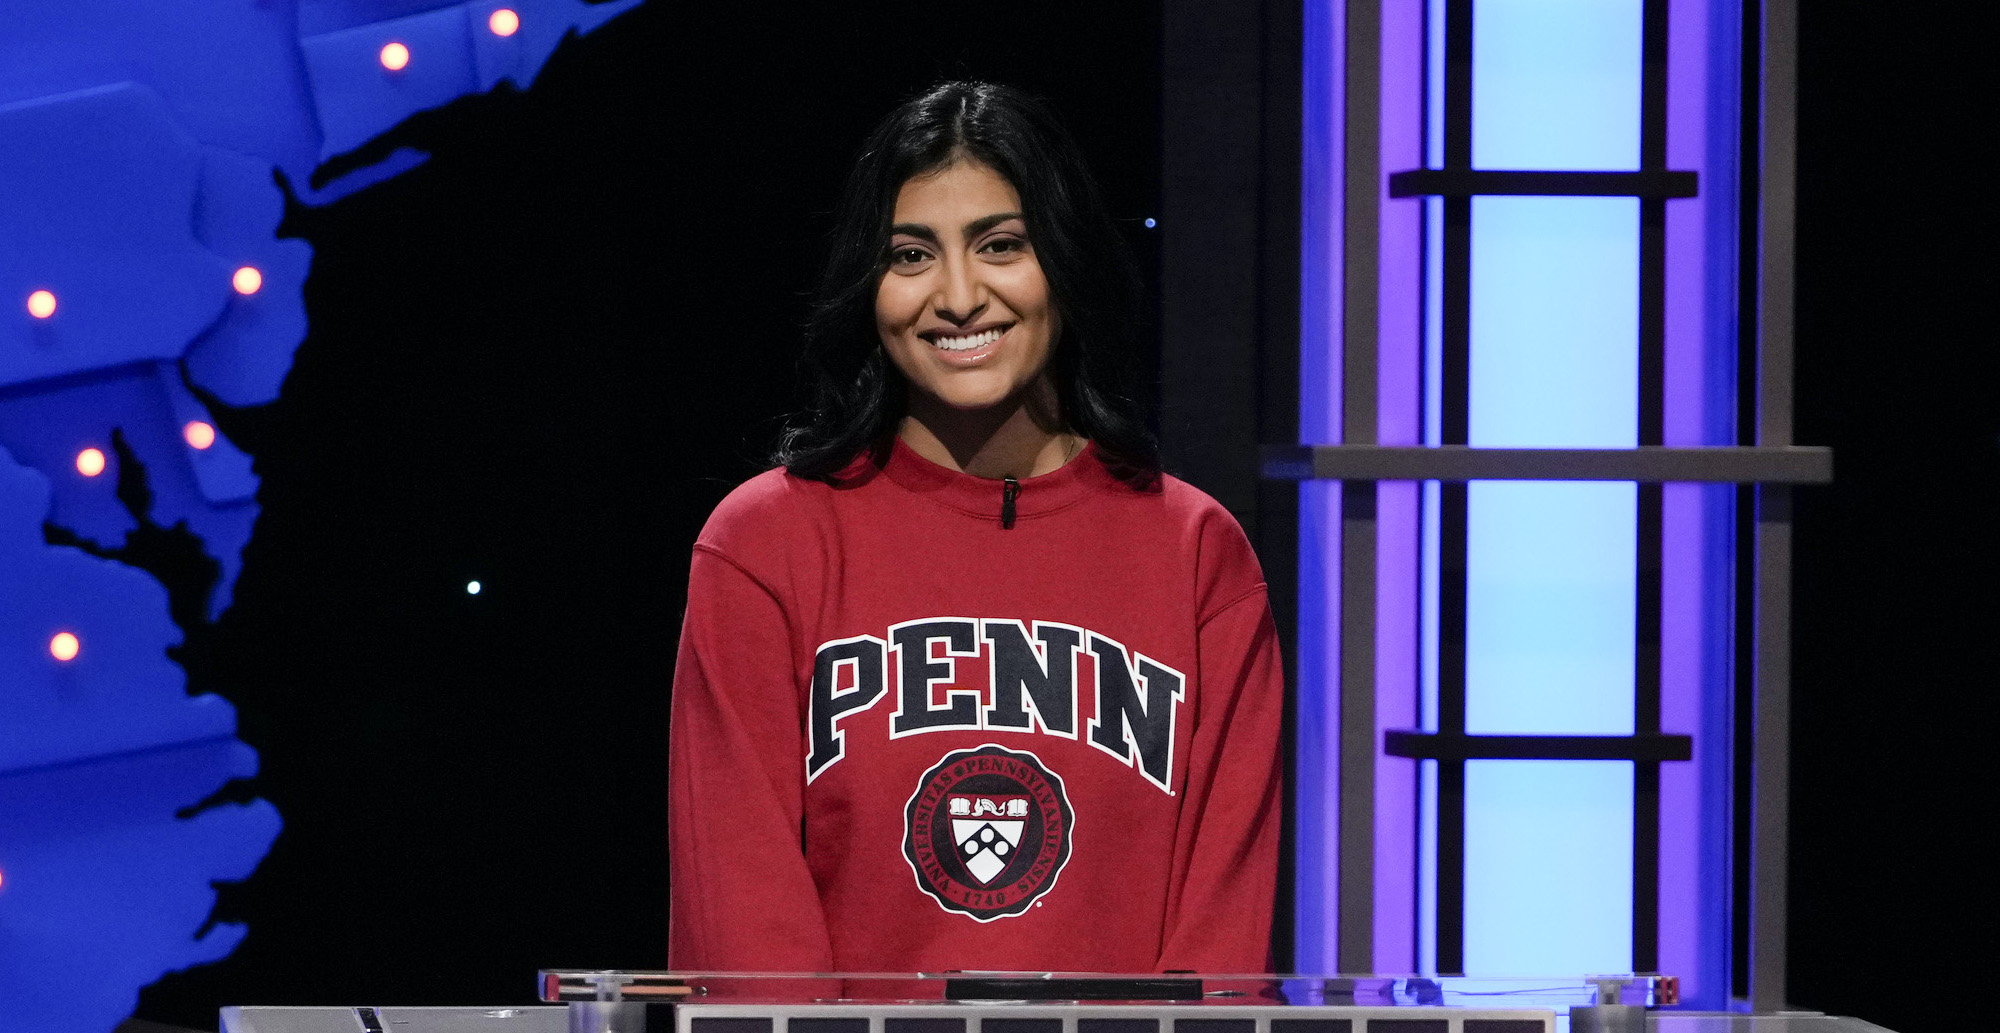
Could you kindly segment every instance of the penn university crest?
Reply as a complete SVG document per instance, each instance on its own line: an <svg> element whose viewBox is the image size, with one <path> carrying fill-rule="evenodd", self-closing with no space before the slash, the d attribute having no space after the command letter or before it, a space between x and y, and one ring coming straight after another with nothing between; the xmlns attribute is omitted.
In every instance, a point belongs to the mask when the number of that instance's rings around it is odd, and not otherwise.
<svg viewBox="0 0 2000 1033"><path fill-rule="evenodd" d="M1022 913L1054 885L1069 857L1074 817L1060 778L1048 770L1035 755L991 744L949 754L923 776L907 805L904 853L920 888L946 910L986 922Z"/></svg>

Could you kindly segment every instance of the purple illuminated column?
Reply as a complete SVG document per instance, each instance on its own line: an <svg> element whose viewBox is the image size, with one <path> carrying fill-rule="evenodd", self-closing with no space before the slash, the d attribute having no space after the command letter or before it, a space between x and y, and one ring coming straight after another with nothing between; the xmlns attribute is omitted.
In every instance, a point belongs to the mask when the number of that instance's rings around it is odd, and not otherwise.
<svg viewBox="0 0 2000 1033"><path fill-rule="evenodd" d="M1730 714L1733 492L1728 488L1670 484L1663 493L1662 731L1694 737L1694 763L1668 763L1662 771L1659 912L1660 967L1683 977L1683 992L1694 1004L1720 1005L1727 982L1727 727ZM1736 40L1732 0L1656 0L1669 4L1668 167L1699 172L1702 196L1667 204L1665 443L1672 446L1733 442L1735 125ZM1301 488L1296 969L1332 971L1337 926L1340 511L1337 485L1307 481ZM1311 0L1305 6L1302 238L1301 442L1326 445L1340 441L1342 232L1343 4ZM1375 742L1383 730L1426 727L1424 608L1437 589L1424 557L1422 485L1392 481L1381 486L1377 509ZM1375 761L1372 963L1378 973L1422 970L1434 964L1428 856L1433 817L1419 764L1377 754ZM1379 442L1390 445L1423 443L1427 437L1425 339L1426 232L1421 201L1390 201L1382 191L1377 245L1379 322L1374 342L1379 362ZM1442 15L1442 3L1384 3L1382 9L1380 168L1384 174L1425 165L1425 83L1438 47L1424 14ZM1534 133L1561 132L1563 125L1532 118L1516 123ZM1600 201L1540 205L1550 212L1606 208ZM1497 17L1526 10L1505 3L1480 5ZM1505 202L1483 206L1489 214L1535 207ZM1622 381L1590 388L1599 394L1634 390ZM1505 715L1485 714L1504 731Z"/></svg>
<svg viewBox="0 0 2000 1033"><path fill-rule="evenodd" d="M1423 441L1423 243L1421 199L1388 199L1386 185L1381 192L1378 298L1378 434L1382 445L1417 445ZM1409 729L1419 725L1420 484L1401 481L1381 483L1378 490L1376 728ZM1414 761L1378 754L1376 761L1373 970L1382 973L1416 972L1418 764ZM1386 174L1423 165L1425 12L1421 3L1384 4L1382 13L1380 169Z"/></svg>
<svg viewBox="0 0 2000 1033"><path fill-rule="evenodd" d="M1659 969L1682 976L1683 997L1696 1007L1721 1008L1728 999L1729 722L1731 716L1734 489L1726 485L1674 484L1665 486L1663 522L1662 731L1693 736L1693 761L1662 766L1659 910ZM1708 0L1671 0L1669 8L1668 126L1667 165L1699 171L1699 195L1667 204L1665 445L1728 445L1734 443L1736 321L1734 204L1739 184L1734 164L1739 40L1732 13L1739 5Z"/></svg>
<svg viewBox="0 0 2000 1033"><path fill-rule="evenodd" d="M1296 753L1295 786L1295 947L1292 969L1302 972L1336 971L1338 876L1338 723L1340 511L1338 484L1308 479L1300 483L1299 500ZM1331 444L1340 441L1342 382L1337 339L1342 320L1341 114L1343 107L1343 7L1328 0L1305 4L1302 81L1300 443Z"/></svg>

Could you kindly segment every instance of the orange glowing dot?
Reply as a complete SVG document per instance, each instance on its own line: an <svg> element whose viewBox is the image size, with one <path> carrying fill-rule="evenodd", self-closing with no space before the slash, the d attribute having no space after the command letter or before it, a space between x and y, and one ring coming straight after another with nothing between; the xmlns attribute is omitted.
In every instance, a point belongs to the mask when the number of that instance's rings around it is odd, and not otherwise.
<svg viewBox="0 0 2000 1033"><path fill-rule="evenodd" d="M245 265L239 268L234 273L232 279L232 285L236 292L243 295L251 295L260 290L263 283L262 273L254 267Z"/></svg>
<svg viewBox="0 0 2000 1033"><path fill-rule="evenodd" d="M391 42L382 47L379 55L381 64L387 69L393 71L400 71L406 67L410 59L409 49L401 42Z"/></svg>
<svg viewBox="0 0 2000 1033"><path fill-rule="evenodd" d="M87 477L95 477L103 473L107 466L107 460L105 454L97 448L85 448L78 453L75 460L75 467L80 474Z"/></svg>
<svg viewBox="0 0 2000 1033"><path fill-rule="evenodd" d="M520 18L516 12L510 9L503 8L494 11L489 18L489 28L496 36L507 37L517 32L520 27Z"/></svg>
<svg viewBox="0 0 2000 1033"><path fill-rule="evenodd" d="M211 424L198 420L187 422L183 429L183 436L188 445L197 450L206 450L214 444L216 439L216 430Z"/></svg>
<svg viewBox="0 0 2000 1033"><path fill-rule="evenodd" d="M76 635L66 631L58 633L51 638L49 645L49 651L54 658L63 662L68 662L76 658L80 651L80 642Z"/></svg>
<svg viewBox="0 0 2000 1033"><path fill-rule="evenodd" d="M46 319L52 316L56 309L56 299L52 292L44 289L32 292L29 296L27 302L28 312L37 319Z"/></svg>

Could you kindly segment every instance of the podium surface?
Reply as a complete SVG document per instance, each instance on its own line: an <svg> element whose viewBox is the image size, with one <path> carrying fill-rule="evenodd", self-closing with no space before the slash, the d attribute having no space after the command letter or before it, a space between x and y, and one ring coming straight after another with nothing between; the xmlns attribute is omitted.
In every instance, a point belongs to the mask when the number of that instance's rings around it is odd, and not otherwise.
<svg viewBox="0 0 2000 1033"><path fill-rule="evenodd" d="M358 1006L225 1008L222 1033L1891 1033L1867 1021L1808 1012L1753 1014L1680 1012L1677 980L1648 974L1511 978L999 972L891 973L699 973L543 970L536 981L538 1004L437 1007Z"/></svg>
<svg viewBox="0 0 2000 1033"><path fill-rule="evenodd" d="M510 1008L444 1007L373 1008L386 1033L569 1033L568 1009L562 1005ZM1750 1015L1707 1013L1656 1013L1646 1016L1646 1033L1893 1033L1884 1027L1855 1018L1808 1014ZM368 1029L352 1007L232 1007L224 1011L223 1033L359 1033ZM1558 1017L1555 1033L1568 1032L1566 1019Z"/></svg>

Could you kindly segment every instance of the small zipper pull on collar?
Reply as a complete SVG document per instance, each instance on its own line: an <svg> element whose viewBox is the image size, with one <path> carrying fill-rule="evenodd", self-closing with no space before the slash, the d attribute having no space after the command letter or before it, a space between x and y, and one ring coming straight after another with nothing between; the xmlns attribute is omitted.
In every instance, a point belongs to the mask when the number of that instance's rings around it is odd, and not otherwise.
<svg viewBox="0 0 2000 1033"><path fill-rule="evenodd" d="M1010 529L1014 526L1016 515L1016 500L1020 492L1020 485L1017 479L1011 476L1003 479L1003 493L1001 513L1001 525L1003 529Z"/></svg>

